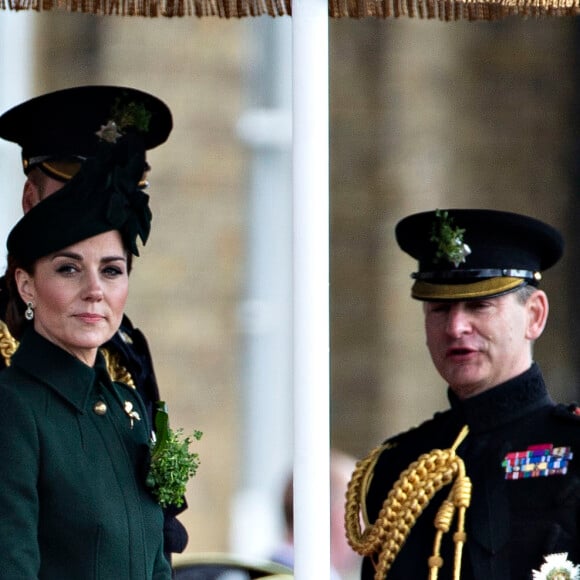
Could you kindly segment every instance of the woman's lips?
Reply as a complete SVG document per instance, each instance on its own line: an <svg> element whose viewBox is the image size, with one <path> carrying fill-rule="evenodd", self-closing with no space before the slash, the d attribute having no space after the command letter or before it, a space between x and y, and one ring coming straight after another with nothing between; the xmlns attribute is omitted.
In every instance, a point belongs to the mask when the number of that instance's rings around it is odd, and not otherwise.
<svg viewBox="0 0 580 580"><path fill-rule="evenodd" d="M98 322L104 319L104 316L102 315L90 313L81 313L74 316L78 318L83 321L89 323L93 323Z"/></svg>

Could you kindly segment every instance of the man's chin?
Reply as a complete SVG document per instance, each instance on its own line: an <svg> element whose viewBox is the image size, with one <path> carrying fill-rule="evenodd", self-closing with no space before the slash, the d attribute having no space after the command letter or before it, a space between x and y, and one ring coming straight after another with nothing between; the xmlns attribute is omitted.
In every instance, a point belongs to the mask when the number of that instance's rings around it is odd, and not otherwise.
<svg viewBox="0 0 580 580"><path fill-rule="evenodd" d="M479 383L455 383L449 385L450 389L461 399L467 399L473 397L482 393L489 389L485 384Z"/></svg>
<svg viewBox="0 0 580 580"><path fill-rule="evenodd" d="M454 372L450 373L445 377L450 388L460 399L464 399L472 397L481 393L488 389L487 384L482 378L481 372L472 367L466 365L455 369Z"/></svg>

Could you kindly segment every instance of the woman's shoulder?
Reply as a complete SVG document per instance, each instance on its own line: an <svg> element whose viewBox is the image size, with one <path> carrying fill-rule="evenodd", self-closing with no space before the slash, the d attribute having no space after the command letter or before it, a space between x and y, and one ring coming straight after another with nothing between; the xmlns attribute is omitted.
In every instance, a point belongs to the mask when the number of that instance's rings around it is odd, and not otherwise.
<svg viewBox="0 0 580 580"><path fill-rule="evenodd" d="M10 366L0 370L0 399L4 407L10 401L18 402L29 401L45 396L45 389L39 388L41 384L37 379L18 368L13 366Z"/></svg>
<svg viewBox="0 0 580 580"><path fill-rule="evenodd" d="M39 387L38 383L18 370L8 366L0 372L0 420L0 437L12 435L16 432L21 433L25 431L35 432L42 409L46 407L46 390Z"/></svg>
<svg viewBox="0 0 580 580"><path fill-rule="evenodd" d="M22 371L23 370L13 366L3 368L0 372L0 387L5 388L3 387L10 388L17 384L29 383L32 382L32 377L25 375L27 374Z"/></svg>

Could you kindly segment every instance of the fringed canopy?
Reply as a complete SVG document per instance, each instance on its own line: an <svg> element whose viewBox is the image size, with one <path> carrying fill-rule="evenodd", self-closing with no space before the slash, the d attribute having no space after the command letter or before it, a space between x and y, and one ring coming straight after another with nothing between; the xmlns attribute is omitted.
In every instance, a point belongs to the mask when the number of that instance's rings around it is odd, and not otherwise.
<svg viewBox="0 0 580 580"><path fill-rule="evenodd" d="M330 18L363 18L370 17L383 19L402 16L446 20L497 20L514 15L527 17L574 16L580 14L580 0L328 0ZM0 0L0 9L42 11L55 10L90 13L100 15L114 15L156 17L192 16L203 17L238 18L268 15L272 17L292 15L292 0Z"/></svg>

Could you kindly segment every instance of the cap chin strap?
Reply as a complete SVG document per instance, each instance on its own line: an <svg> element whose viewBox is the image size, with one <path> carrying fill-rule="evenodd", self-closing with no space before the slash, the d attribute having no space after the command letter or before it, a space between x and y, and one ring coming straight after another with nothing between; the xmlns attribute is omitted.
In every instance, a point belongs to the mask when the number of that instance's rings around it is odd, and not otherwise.
<svg viewBox="0 0 580 580"><path fill-rule="evenodd" d="M358 463L347 489L345 524L347 539L351 547L359 554L371 558L375 569L374 580L384 580L416 521L436 493L443 487L454 482L447 498L439 507L434 524L436 528L433 553L428 562L430 580L437 580L438 571L443 565L440 550L443 535L449 531L457 510L457 530L454 534L455 550L453 566L453 580L460 580L462 550L466 540L465 527L465 515L471 499L471 481L466 475L463 460L456 454L456 450L468 433L468 427L464 426L452 447L446 450L437 449L422 455L402 473L389 492L374 524L370 525L366 512L366 496L375 466L382 452L396 445L388 443L374 449L367 457ZM361 511L366 529L361 533Z"/></svg>

